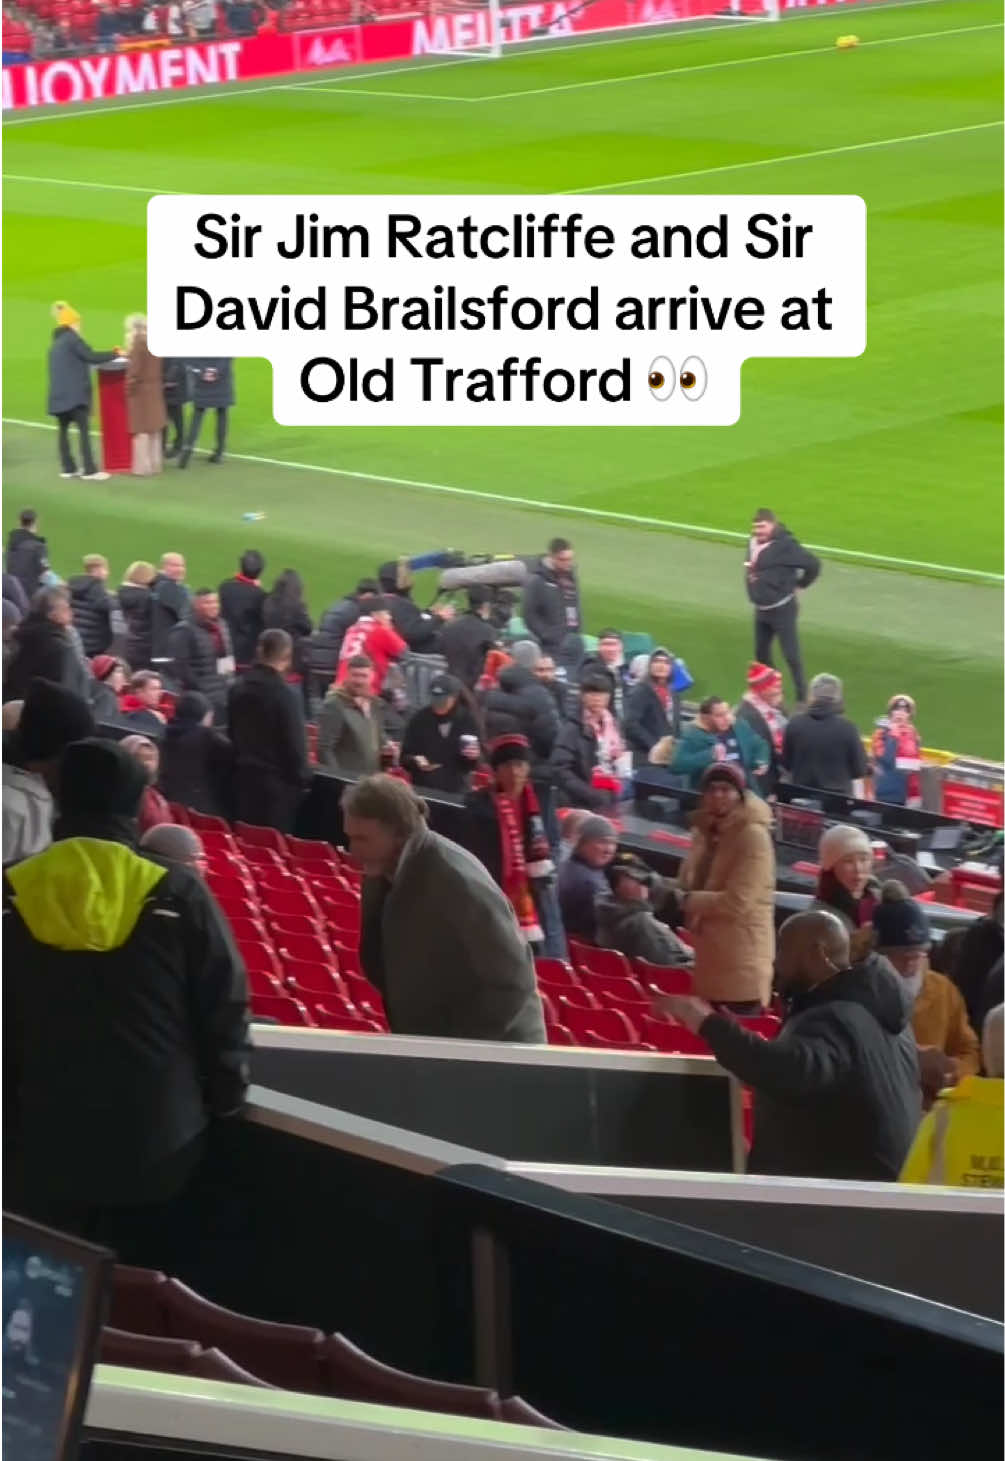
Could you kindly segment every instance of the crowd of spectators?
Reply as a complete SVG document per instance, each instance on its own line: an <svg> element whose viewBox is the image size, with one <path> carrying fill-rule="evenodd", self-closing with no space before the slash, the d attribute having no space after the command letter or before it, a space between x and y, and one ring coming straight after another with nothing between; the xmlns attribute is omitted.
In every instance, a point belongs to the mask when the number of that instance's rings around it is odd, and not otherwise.
<svg viewBox="0 0 1005 1461"><path fill-rule="evenodd" d="M374 22L424 12L424 0L23 0L3 7L3 48L6 65L19 60L46 60L73 55L148 48L196 42Z"/></svg>
<svg viewBox="0 0 1005 1461"><path fill-rule="evenodd" d="M104 555L90 553L65 584L53 570L36 514L26 509L8 542L4 588L4 857L7 895L26 959L33 939L59 982L64 952L85 946L92 958L156 940L144 901L97 913L106 934L69 922L53 944L42 909L49 886L61 901L76 874L96 888L107 874L135 900L165 866L207 920L198 836L174 823L172 804L290 832L311 776L311 741L318 764L358 778L344 805L345 835L364 876L360 957L396 1032L535 1042L545 1037L532 956L565 957L569 939L590 941L651 965L690 971L692 992L657 1004L698 1031L722 1063L756 1090L754 1171L895 1178L917 1129L922 1106L950 1087L983 1092L981 1032L1002 996L1002 900L937 962L925 909L898 882L878 882L872 844L862 828L838 823L822 835L816 907L786 924L776 950L771 793L784 775L817 775L816 785L850 787L869 770L862 739L842 713L840 681L818 674L806 710L786 718L777 671L754 663L736 707L709 695L691 720L682 699L691 672L668 647L628 658L621 633L607 628L587 650L574 549L554 539L523 594L524 626L501 630L485 590L474 587L460 613L447 603L420 610L405 561L387 563L326 610L315 630L298 575L288 568L267 588L263 555L250 549L220 587L190 587L182 554L131 564L116 591ZM689 849L672 884L618 846L619 821L639 766L700 793ZM422 790L463 798L471 836L463 849L426 827ZM219 964L218 997L240 1003L240 960L214 916L200 936ZM770 1046L736 1022L768 1010L780 984L792 1014ZM911 701L898 695L878 731L918 753ZM242 1050L242 1014L227 1015L226 1061ZM873 749L879 774L901 773L906 799L914 772ZM99 724L126 732L115 749L94 737ZM75 853L75 839L110 842L114 851ZM28 1026L37 1013L34 993L19 1013Z"/></svg>

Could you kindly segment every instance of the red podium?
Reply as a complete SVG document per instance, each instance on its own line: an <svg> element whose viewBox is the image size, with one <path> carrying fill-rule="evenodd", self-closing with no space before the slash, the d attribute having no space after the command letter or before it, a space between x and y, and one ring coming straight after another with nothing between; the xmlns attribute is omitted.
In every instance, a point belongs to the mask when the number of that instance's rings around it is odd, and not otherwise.
<svg viewBox="0 0 1005 1461"><path fill-rule="evenodd" d="M103 470L110 473L130 473L132 466L132 447L129 429L125 379L127 363L123 360L98 368L100 421L101 425Z"/></svg>

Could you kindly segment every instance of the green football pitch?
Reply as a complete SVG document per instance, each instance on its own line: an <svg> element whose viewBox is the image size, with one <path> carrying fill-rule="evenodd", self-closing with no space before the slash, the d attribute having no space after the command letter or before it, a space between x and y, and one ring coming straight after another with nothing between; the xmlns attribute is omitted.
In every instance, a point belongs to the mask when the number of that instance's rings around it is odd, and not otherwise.
<svg viewBox="0 0 1005 1461"><path fill-rule="evenodd" d="M534 552L553 534L570 536L579 551L589 624L649 630L688 659L700 691L739 695L752 646L741 568L744 531L756 506L771 505L825 560L823 577L803 601L803 639L809 668L843 675L850 709L866 728L895 691L914 693L925 743L980 754L1002 751L1001 7L997 0L920 0L806 11L776 24L705 24L513 48L500 60L457 58L132 100L86 109L11 114L5 129L5 525L27 501L42 512L57 568L69 573L82 552L104 551L118 576L129 560L184 550L192 580L220 581L244 547L262 547L272 571L294 564L304 573L315 614L384 558L449 545L472 551ZM230 460L216 469L200 458L151 482L61 483L43 407L50 302L66 297L83 312L86 337L98 348L121 340L124 314L144 307L146 199L158 190L243 193L858 192L869 204L869 348L859 360L750 361L744 369L742 421L729 429L279 429L272 419L270 366L239 361ZM855 30L859 48L838 52L835 38Z"/></svg>

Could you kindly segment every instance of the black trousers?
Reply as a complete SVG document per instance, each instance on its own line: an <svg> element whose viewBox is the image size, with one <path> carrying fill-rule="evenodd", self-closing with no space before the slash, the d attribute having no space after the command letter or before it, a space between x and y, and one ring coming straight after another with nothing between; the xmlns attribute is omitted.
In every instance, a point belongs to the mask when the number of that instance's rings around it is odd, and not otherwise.
<svg viewBox="0 0 1005 1461"><path fill-rule="evenodd" d="M776 635L793 680L797 701L806 701L807 689L798 636L798 603L794 596L789 602L773 609L755 610L754 622L755 634L755 657L758 662L773 667L772 644Z"/></svg>
<svg viewBox="0 0 1005 1461"><path fill-rule="evenodd" d="M165 407L169 424L163 432L163 444L165 452L169 449L168 434L174 434L170 449L174 452L179 451L185 439L183 406L179 403L166 402Z"/></svg>
<svg viewBox="0 0 1005 1461"><path fill-rule="evenodd" d="M216 409L216 439L215 452L217 456L222 456L225 448L227 432L228 416L228 407L210 408L196 405L193 410L185 447L186 451L193 451L200 434L203 418L207 410Z"/></svg>
<svg viewBox="0 0 1005 1461"><path fill-rule="evenodd" d="M237 768L235 776L236 819L253 825L270 827L287 834L293 831L298 808L303 797L303 790L259 767L247 766Z"/></svg>
<svg viewBox="0 0 1005 1461"><path fill-rule="evenodd" d="M89 408L82 405L71 410L58 413L56 417L58 424L58 445L62 472L75 473L77 469L69 439L70 425L77 425L80 438L80 449L84 475L92 475L98 470L94 458L89 435Z"/></svg>

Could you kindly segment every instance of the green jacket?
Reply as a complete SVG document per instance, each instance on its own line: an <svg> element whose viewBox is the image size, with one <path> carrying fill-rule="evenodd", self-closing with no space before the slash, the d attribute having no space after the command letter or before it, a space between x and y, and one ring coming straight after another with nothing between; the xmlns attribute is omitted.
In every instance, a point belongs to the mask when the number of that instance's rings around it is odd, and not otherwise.
<svg viewBox="0 0 1005 1461"><path fill-rule="evenodd" d="M676 744L669 769L673 772L688 776L691 789L697 790L706 767L715 764L715 748L718 738L716 734L707 730L696 721L687 727ZM737 719L733 727L740 751L741 762L750 789L757 792L757 779L754 774L754 767L769 764L771 759L770 749L765 741L754 733L745 721Z"/></svg>

